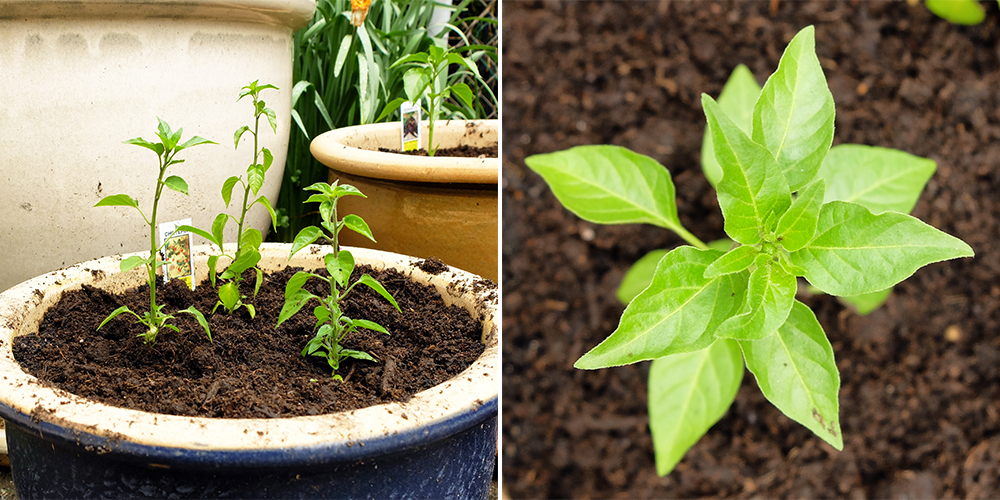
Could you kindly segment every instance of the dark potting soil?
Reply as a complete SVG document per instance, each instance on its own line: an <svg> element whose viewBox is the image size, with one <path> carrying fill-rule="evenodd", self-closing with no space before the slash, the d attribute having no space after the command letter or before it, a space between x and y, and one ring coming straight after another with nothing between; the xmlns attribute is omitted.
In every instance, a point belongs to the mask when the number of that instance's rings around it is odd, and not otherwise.
<svg viewBox="0 0 1000 500"><path fill-rule="evenodd" d="M503 485L512 498L651 498L723 497L880 498L1000 498L1000 87L1000 10L995 2L984 2L986 22L972 27L953 25L930 14L921 2L550 2L504 2L503 183ZM749 372L731 409L665 478L656 476L646 405L648 363L591 371L574 370L572 363L616 328L623 308L613 293L630 265L651 250L676 247L684 242L667 230L645 225L602 226L584 222L561 207L541 178L524 166L525 156L586 144L619 144L656 158L673 174L682 224L706 242L724 236L723 221L715 196L699 167L704 120L699 93L717 95L736 64L746 63L761 83L775 68L787 42L802 26L816 25L816 47L837 105L835 141L896 148L936 160L938 167L912 214L974 246L976 257L927 266L901 284L883 308L862 318L829 296L799 296L814 309L832 343L841 376L840 408L845 447L839 453L766 402Z"/></svg>
<svg viewBox="0 0 1000 500"><path fill-rule="evenodd" d="M435 155L442 157L453 157L476 158L482 157L489 158L498 158L498 145L483 147L476 147L465 145L449 148L440 148L436 150ZM400 154L415 156L429 156L427 149L412 150L403 152L397 150L385 148L379 148L379 151Z"/></svg>
<svg viewBox="0 0 1000 500"><path fill-rule="evenodd" d="M402 312L398 312L370 287L358 286L341 305L347 317L372 320L387 328L391 335L365 330L348 334L342 345L370 353L377 361L344 360L338 372L345 381L334 381L325 358L300 355L304 345L313 337L315 322L310 304L278 328L274 327L284 301L285 282L300 268L288 268L274 274L266 274L258 296L249 301L256 307L256 318L252 320L245 308L230 315L223 311L208 315L218 298L207 279L192 291L178 279L157 287L157 299L169 312L194 306L208 317L213 343L189 314L177 314L178 333L164 328L152 347L136 336L145 331L127 315L118 316L96 332L97 326L111 311L124 304L141 314L150 307L147 284L118 296L90 286L65 294L45 315L37 335L22 335L15 340L14 356L28 372L68 392L116 406L167 414L224 418L261 418L312 415L356 409L391 401L405 401L416 393L445 381L469 366L483 351L480 325L463 308L445 305L433 287L416 284L394 270L379 271L360 265L352 278L371 273L395 298ZM252 297L255 275L248 270L240 291ZM305 286L317 295L326 293L315 278Z"/></svg>

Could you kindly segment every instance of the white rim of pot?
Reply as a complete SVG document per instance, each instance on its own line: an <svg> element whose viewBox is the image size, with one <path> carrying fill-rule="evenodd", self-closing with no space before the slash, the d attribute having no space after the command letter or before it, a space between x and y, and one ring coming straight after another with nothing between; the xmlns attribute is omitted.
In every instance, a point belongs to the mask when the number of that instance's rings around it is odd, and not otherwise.
<svg viewBox="0 0 1000 500"><path fill-rule="evenodd" d="M0 403L35 421L65 427L71 432L90 434L141 446L174 449L266 452L313 447L325 443L345 443L349 446L396 435L427 434L427 426L449 426L448 422L465 413L478 411L483 405L494 406L498 395L499 358L497 316L500 312L497 291L471 286L481 277L453 268L436 275L428 274L413 265L418 259L393 253L361 248L343 247L350 249L358 264L368 264L377 268L392 267L415 280L434 286L448 304L456 303L482 322L485 352L470 366L452 379L418 393L406 402L388 403L351 411L312 416L265 419L222 419L159 414L110 406L43 385L37 378L23 371L12 355L13 337L22 331L34 332L45 308L54 303L63 292L96 281L105 289L122 289L142 283L144 270L138 267L126 275L119 272L119 263L132 254L104 258L79 264L26 281L0 294ZM276 270L287 266L320 267L328 248L313 245L302 250L290 261L286 260L291 245L266 243L262 247L261 268ZM204 278L204 262L213 252L208 244L193 247L193 254Z"/></svg>
<svg viewBox="0 0 1000 500"><path fill-rule="evenodd" d="M285 26L294 31L306 26L312 19L316 4L314 0L40 0L0 0L0 19L46 19L89 18L112 19L142 19L157 18L214 20L228 22L259 23Z"/></svg>
<svg viewBox="0 0 1000 500"><path fill-rule="evenodd" d="M400 146L400 124L396 121L335 129L322 134L312 141L309 149L315 158L326 166L345 173L373 178L414 182L439 183L498 184L499 174L499 158L471 158L415 156L362 149L354 145L363 142L376 142L382 147L399 150ZM484 127L495 137L497 133L498 120L438 120L435 125L435 144L443 134L456 136L484 134L476 127ZM422 142L427 142L426 120L422 125Z"/></svg>

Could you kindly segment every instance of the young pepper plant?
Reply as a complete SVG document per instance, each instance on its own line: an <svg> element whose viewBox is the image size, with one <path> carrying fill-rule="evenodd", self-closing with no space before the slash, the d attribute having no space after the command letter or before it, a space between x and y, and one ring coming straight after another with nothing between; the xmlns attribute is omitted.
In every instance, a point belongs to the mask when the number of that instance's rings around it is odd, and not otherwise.
<svg viewBox="0 0 1000 500"><path fill-rule="evenodd" d="M294 240L289 258L306 246L325 236L331 243L332 251L323 257L328 277L305 271L298 272L286 283L285 300L276 327L280 325L303 308L309 302L315 300L320 303L313 311L316 321L316 334L303 349L302 356L312 355L325 358L332 370L334 379L343 380L336 372L345 358L376 361L371 355L363 351L344 348L340 343L348 333L364 328L389 335L384 327L372 321L350 318L344 315L340 304L358 284L363 284L373 289L399 310L396 299L376 280L366 273L352 283L350 278L355 266L355 261L350 251L339 248L339 232L345 228L355 231L374 241L370 228L360 216L349 214L338 221L337 208L338 200L344 196L366 196L353 186L336 182L329 184L320 182L304 189L318 192L307 199L306 203L320 202L321 229L314 226L303 228ZM324 297L318 296L303 288L310 278L318 279L329 287L329 294Z"/></svg>
<svg viewBox="0 0 1000 500"><path fill-rule="evenodd" d="M765 397L786 415L838 449L843 447L839 415L839 375L832 347L814 313L796 298L798 276L830 295L850 297L888 290L926 264L974 255L968 244L893 208L912 203L926 180L912 181L906 169L893 168L913 158L901 152L863 146L832 146L835 106L816 54L813 27L806 27L794 37L748 113L726 108L707 95L701 95L716 172L705 170L716 186L729 241L709 246L683 228L677 216L672 179L664 167L651 158L614 146L584 146L528 158L525 163L544 178L563 205L585 220L602 224L647 223L670 229L691 245L644 257L647 262L658 259L645 287L631 298L615 331L575 363L579 369L595 369L653 360L649 377L649 410L658 474L668 474L693 444L728 410L740 385L745 363ZM866 165L880 166L866 173Z"/></svg>
<svg viewBox="0 0 1000 500"><path fill-rule="evenodd" d="M158 206L164 187L188 195L188 185L181 177L174 175L164 178L167 168L172 165L184 162L184 160L175 158L176 154L185 149L202 144L217 144L197 135L182 143L182 129L173 132L166 122L158 118L159 123L157 135L161 142L153 143L140 138L134 138L123 142L146 148L156 153L159 161L159 170L150 218L139 208L137 200L126 194L111 195L103 198L94 206L123 206L135 208L150 228L150 251L147 257L133 256L123 260L120 265L121 272L125 273L140 265L145 265L147 272L147 282L150 292L150 309L141 316L125 306L118 307L98 326L98 330L115 317L123 313L128 313L136 317L138 322L144 324L148 330L141 335L147 345L153 345L161 329L168 328L178 331L177 327L169 323L175 316L163 312L164 305L156 303L156 268L164 263L157 258L160 247L156 245L156 223ZM193 315L205 331L211 342L211 335L208 324L202 313L192 306L178 312Z"/></svg>
<svg viewBox="0 0 1000 500"><path fill-rule="evenodd" d="M230 264L219 277L229 281L218 288L219 300L212 309L213 314L221 304L229 314L241 307L245 307L253 319L256 312L254 305L243 302L246 297L240 294L239 285L242 280L242 272L252 268L256 271L255 298L263 282L263 272L257 265L261 259L259 248L263 241L263 234L255 228L244 228L247 213L253 205L259 204L266 208L271 217L272 223L277 228L276 214L268 198L258 194L264 183L266 173L273 161L273 156L268 148L259 146L259 124L262 115L266 116L272 131L276 133L276 116L274 111L266 106L265 101L259 99L259 94L263 89L279 89L271 84L258 85L259 79L242 88L237 102L250 95L254 109L254 125L252 129L246 124L237 129L234 135L234 148L238 149L241 138L247 131L252 134L254 142L252 163L247 167L246 180L241 176L233 176L224 181L221 194L228 209L235 186L239 183L243 189L243 198L239 219L223 212L218 214L214 221L210 232L187 225L179 226L179 230L189 231L203 237L220 248L220 254L208 258L209 275L212 285L216 286L218 260L223 257L230 259ZM230 218L238 224L237 246L234 254L224 253L223 233ZM256 199L251 202L251 191Z"/></svg>

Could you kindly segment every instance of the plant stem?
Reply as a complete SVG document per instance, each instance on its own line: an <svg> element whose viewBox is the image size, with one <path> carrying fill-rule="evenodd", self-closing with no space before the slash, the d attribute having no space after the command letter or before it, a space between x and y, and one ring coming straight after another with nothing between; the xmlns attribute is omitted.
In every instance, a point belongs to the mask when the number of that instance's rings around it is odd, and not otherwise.
<svg viewBox="0 0 1000 500"><path fill-rule="evenodd" d="M677 227L673 227L671 228L674 232L688 243L695 247L699 249L705 250L709 249L708 245L703 242L698 238L694 235L688 231L682 226L678 225Z"/></svg>
<svg viewBox="0 0 1000 500"><path fill-rule="evenodd" d="M242 248L242 237L244 224L247 211L247 204L250 190L249 173L248 174L247 181L245 185L241 216L238 223L237 246L237 250L234 256L239 256ZM253 131L254 141L254 155L252 165L256 165L258 153L258 139L259 123L260 113L255 113L255 126ZM235 278L238 282L241 278L241 276ZM256 99L254 99L254 105L256 110Z"/></svg>
<svg viewBox="0 0 1000 500"><path fill-rule="evenodd" d="M172 156L167 153L160 158L161 162L150 221L150 259L151 263L147 266L150 291L150 313L154 326L156 323L156 262L157 258L156 254L157 246L156 241L157 239L156 226L158 203L162 193L163 185L163 177Z"/></svg>

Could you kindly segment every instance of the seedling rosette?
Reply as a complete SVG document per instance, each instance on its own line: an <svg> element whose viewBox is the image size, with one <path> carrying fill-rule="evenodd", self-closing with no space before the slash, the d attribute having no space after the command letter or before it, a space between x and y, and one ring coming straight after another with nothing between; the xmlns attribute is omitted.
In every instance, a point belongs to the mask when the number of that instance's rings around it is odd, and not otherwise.
<svg viewBox="0 0 1000 500"><path fill-rule="evenodd" d="M814 28L806 27L790 41L775 72L760 89L746 67L737 68L718 101L703 94L702 103L707 120L703 165L707 177L716 187L728 240L705 244L681 225L676 209L674 184L667 169L651 158L614 146L582 146L559 152L528 157L526 164L544 178L562 204L581 218L601 224L647 223L670 229L691 245L644 256L627 274L617 296L628 304L615 331L574 364L579 369L599 369L653 359L649 377L649 413L659 475L668 474L693 444L726 412L734 399L747 366L765 397L784 413L839 450L843 448L838 399L840 380L833 349L814 313L796 298L799 276L819 291L845 298L852 306L868 311L882 303L895 285L926 264L974 255L969 245L908 215L935 168L935 162L895 150L857 145L833 146L835 105L815 51Z"/></svg>

